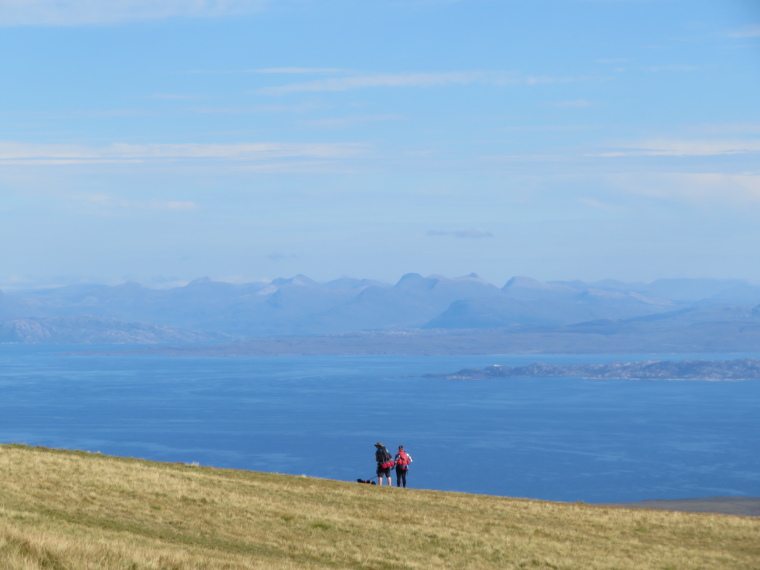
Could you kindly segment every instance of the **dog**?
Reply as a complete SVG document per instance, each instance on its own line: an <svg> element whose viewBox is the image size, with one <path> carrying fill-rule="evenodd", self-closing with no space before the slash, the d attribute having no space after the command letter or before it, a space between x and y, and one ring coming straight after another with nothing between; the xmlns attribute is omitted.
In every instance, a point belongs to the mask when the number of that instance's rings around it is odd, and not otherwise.
<svg viewBox="0 0 760 570"><path fill-rule="evenodd" d="M356 480L358 481L356 482L364 484L369 484L376 485L376 482L371 480L364 480L360 478Z"/></svg>

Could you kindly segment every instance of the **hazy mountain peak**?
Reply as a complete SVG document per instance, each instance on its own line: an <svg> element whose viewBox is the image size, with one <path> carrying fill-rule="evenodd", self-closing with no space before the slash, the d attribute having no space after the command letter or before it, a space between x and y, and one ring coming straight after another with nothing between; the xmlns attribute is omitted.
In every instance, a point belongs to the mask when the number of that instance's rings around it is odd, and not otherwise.
<svg viewBox="0 0 760 570"><path fill-rule="evenodd" d="M423 277L418 273L409 273L402 275L402 276L397 283L397 285L411 280L416 280L423 279Z"/></svg>
<svg viewBox="0 0 760 570"><path fill-rule="evenodd" d="M311 287L318 286L318 283L310 278L302 274L297 274L296 276L289 278L279 278L272 281L272 285L279 287L287 285L304 286Z"/></svg>
<svg viewBox="0 0 760 570"><path fill-rule="evenodd" d="M665 308L673 304L671 301L657 298L651 298L634 291L619 291L598 289L592 288L582 292L577 299L587 301L618 301L639 303L641 304L659 306Z"/></svg>
<svg viewBox="0 0 760 570"><path fill-rule="evenodd" d="M712 297L717 297L730 290L744 287L748 285L745 281L733 279L705 279L671 278L655 280L641 291L650 296L665 298L681 302L693 302Z"/></svg>
<svg viewBox="0 0 760 570"><path fill-rule="evenodd" d="M561 293L559 294L577 293L576 289L567 285L541 282L533 278L521 276L515 276L506 283L502 290L508 293L517 293L521 291L530 292Z"/></svg>
<svg viewBox="0 0 760 570"><path fill-rule="evenodd" d="M345 277L330 281L324 284L324 287L329 289L348 290L358 290L373 286L385 287L390 285L382 282L368 279L360 279Z"/></svg>
<svg viewBox="0 0 760 570"><path fill-rule="evenodd" d="M401 277L401 278L394 287L402 289L432 289L439 280L431 277L424 277L417 273L408 273Z"/></svg>
<svg viewBox="0 0 760 570"><path fill-rule="evenodd" d="M547 284L526 276L514 276L507 282L503 288L503 290L523 288L527 289L548 290L552 290L552 285Z"/></svg>
<svg viewBox="0 0 760 570"><path fill-rule="evenodd" d="M641 283L636 283L632 284L613 279L605 279L587 285L588 288L592 288L615 291L633 291L631 290L640 291L645 286Z"/></svg>
<svg viewBox="0 0 760 570"><path fill-rule="evenodd" d="M475 272L469 274L452 279L453 281L464 282L470 282L477 283L485 285L491 285L491 283L481 277Z"/></svg>

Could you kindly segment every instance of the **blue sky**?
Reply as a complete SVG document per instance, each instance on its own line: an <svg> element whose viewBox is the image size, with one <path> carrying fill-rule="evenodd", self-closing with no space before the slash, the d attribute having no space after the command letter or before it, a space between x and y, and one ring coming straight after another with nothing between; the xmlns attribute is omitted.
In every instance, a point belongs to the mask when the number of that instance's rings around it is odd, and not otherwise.
<svg viewBox="0 0 760 570"><path fill-rule="evenodd" d="M552 279L648 281L671 277L728 277L760 282L760 45L760 2L751 0L113 0L0 0L0 290L79 282L116 283L127 279L158 287L202 277L242 282L303 273L321 281L347 276L395 281L406 272L455 276L474 272L499 286L515 274Z"/></svg>

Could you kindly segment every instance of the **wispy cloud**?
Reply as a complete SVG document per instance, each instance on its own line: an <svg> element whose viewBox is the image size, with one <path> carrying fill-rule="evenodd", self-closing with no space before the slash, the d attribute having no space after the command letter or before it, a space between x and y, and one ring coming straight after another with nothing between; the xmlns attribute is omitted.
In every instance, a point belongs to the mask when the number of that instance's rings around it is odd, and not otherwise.
<svg viewBox="0 0 760 570"><path fill-rule="evenodd" d="M619 209L614 206L596 199L587 197L579 197L579 202L591 208L599 210L608 211L613 211Z"/></svg>
<svg viewBox="0 0 760 570"><path fill-rule="evenodd" d="M400 120L402 117L396 114L385 114L383 115L367 115L314 119L300 122L300 124L310 127L331 129L340 128L350 128L371 123Z"/></svg>
<svg viewBox="0 0 760 570"><path fill-rule="evenodd" d="M298 67L280 67L276 68L233 69L229 70L198 69L185 72L191 74L210 74L214 75L219 74L225 75L230 74L264 74L305 75L340 74L341 73L351 73L353 71L339 68L320 68Z"/></svg>
<svg viewBox="0 0 760 570"><path fill-rule="evenodd" d="M189 201L172 201L150 200L129 200L121 199L106 195L93 195L87 197L85 201L87 205L101 209L124 209L135 210L170 211L177 212L194 210L199 207L195 202Z"/></svg>
<svg viewBox="0 0 760 570"><path fill-rule="evenodd" d="M691 203L704 206L725 205L733 206L760 205L760 174L696 173L664 173L645 175L616 175L610 178L619 187L630 193Z"/></svg>
<svg viewBox="0 0 760 570"><path fill-rule="evenodd" d="M155 93L143 97L146 99L161 100L165 100L170 101L172 100L181 101L202 99L206 96L198 95L183 94L163 93Z"/></svg>
<svg viewBox="0 0 760 570"><path fill-rule="evenodd" d="M760 135L760 122L734 122L730 123L709 123L693 126L692 131L698 136L704 136L705 134L712 136Z"/></svg>
<svg viewBox="0 0 760 570"><path fill-rule="evenodd" d="M419 88L443 86L466 85L478 83L496 85L537 85L578 81L586 78L539 76L527 76L521 77L513 74L502 72L470 71L451 72L389 73L368 74L343 77L335 77L280 86L260 88L256 93L272 95L306 92L335 92L369 88L415 87Z"/></svg>
<svg viewBox="0 0 760 570"><path fill-rule="evenodd" d="M477 239L492 238L495 236L489 231L467 230L444 231L438 230L429 230L426 234L430 237L452 237L460 239Z"/></svg>
<svg viewBox="0 0 760 570"><path fill-rule="evenodd" d="M121 22L174 17L216 17L254 12L262 8L270 0L78 0L0 0L0 26L66 26L111 24Z"/></svg>
<svg viewBox="0 0 760 570"><path fill-rule="evenodd" d="M93 163L122 163L160 161L203 160L252 161L294 158L305 158L334 159L352 156L362 153L366 147L358 143L306 143L302 144L284 143L191 144L146 144L140 145L117 143L105 146L93 146L58 144L34 144L0 141L0 164L70 164Z"/></svg>
<svg viewBox="0 0 760 570"><path fill-rule="evenodd" d="M728 37L739 38L743 38L760 37L760 24L753 24L755 25L750 25L731 31L726 34Z"/></svg>
<svg viewBox="0 0 760 570"><path fill-rule="evenodd" d="M325 174L342 174L362 172L361 167L334 160L290 160L288 161L275 161L256 163L251 163L241 166L240 169L251 172L271 174L306 174L310 175Z"/></svg>
<svg viewBox="0 0 760 570"><path fill-rule="evenodd" d="M312 103L302 103L291 105L278 104L262 105L253 105L234 107L199 107L195 106L186 108L187 111L200 114L243 114L266 113L302 113L324 108L323 105Z"/></svg>
<svg viewBox="0 0 760 570"><path fill-rule="evenodd" d="M513 126L503 127L498 129L507 132L562 132L587 131L599 128L598 127L589 125L529 125L525 126Z"/></svg>
<svg viewBox="0 0 760 570"><path fill-rule="evenodd" d="M280 262L286 260L291 260L297 257L295 254L287 254L279 252L273 252L267 255L267 259L273 262Z"/></svg>
<svg viewBox="0 0 760 570"><path fill-rule="evenodd" d="M318 74L341 73L345 73L349 71L338 68L315 68L293 67L283 67L279 68L267 68L250 70L249 72L267 74Z"/></svg>
<svg viewBox="0 0 760 570"><path fill-rule="evenodd" d="M281 94L303 92L342 91L374 87L428 87L444 85L468 84L483 80L484 74L480 72L449 72L445 73L378 74L324 79L281 86L264 88L257 90L262 94Z"/></svg>
<svg viewBox="0 0 760 570"><path fill-rule="evenodd" d="M662 65L660 66L651 66L643 68L645 71L653 73L674 72L686 72L697 71L701 69L699 66L689 65Z"/></svg>
<svg viewBox="0 0 760 570"><path fill-rule="evenodd" d="M588 156L609 157L658 156L711 156L756 153L760 152L760 139L710 140L663 140L649 140L624 146L614 150L588 155Z"/></svg>
<svg viewBox="0 0 760 570"><path fill-rule="evenodd" d="M560 108L588 108L596 106L596 104L590 101L582 99L577 100L557 101L556 102L548 103L548 105Z"/></svg>

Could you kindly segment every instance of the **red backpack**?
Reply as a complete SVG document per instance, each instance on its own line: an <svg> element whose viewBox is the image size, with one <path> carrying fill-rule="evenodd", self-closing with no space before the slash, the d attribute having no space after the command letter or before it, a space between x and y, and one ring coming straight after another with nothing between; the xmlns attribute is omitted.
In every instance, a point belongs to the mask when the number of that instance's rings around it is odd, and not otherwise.
<svg viewBox="0 0 760 570"><path fill-rule="evenodd" d="M405 451L401 451L397 454L397 458L395 462L396 465L401 467L405 470L407 469L410 462L410 458Z"/></svg>

